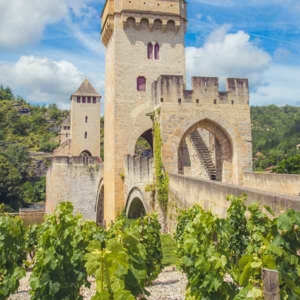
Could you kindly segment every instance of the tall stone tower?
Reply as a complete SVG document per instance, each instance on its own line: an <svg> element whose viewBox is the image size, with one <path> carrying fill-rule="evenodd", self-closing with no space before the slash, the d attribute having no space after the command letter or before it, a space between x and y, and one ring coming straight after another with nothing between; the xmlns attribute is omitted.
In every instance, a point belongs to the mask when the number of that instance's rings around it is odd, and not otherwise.
<svg viewBox="0 0 300 300"><path fill-rule="evenodd" d="M101 97L95 90L88 80L89 79L85 79L79 88L72 95L70 99L71 101L71 137L72 139L71 156L89 156L100 157L100 101Z"/></svg>
<svg viewBox="0 0 300 300"><path fill-rule="evenodd" d="M102 13L102 41L106 48L106 78L105 111L105 143L104 156L105 200L104 209L106 221L114 220L118 212L123 209L125 205L123 180L124 166L124 155L129 154L134 154L135 144L139 137L143 136L150 141L152 122L146 114L153 111L153 106L151 100L151 85L161 75L177 75L185 77L185 60L184 37L186 29L186 1L180 0L107 0Z"/></svg>

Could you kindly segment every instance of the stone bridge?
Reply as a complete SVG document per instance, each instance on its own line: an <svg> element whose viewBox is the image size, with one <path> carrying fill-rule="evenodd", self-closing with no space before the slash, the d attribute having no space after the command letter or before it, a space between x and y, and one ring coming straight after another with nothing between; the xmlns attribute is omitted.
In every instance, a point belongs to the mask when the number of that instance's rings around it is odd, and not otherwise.
<svg viewBox="0 0 300 300"><path fill-rule="evenodd" d="M199 203L204 209L208 209L221 217L225 217L229 203L225 198L229 195L233 195L238 196L247 195L247 203L258 202L263 206L268 206L272 208L276 214L289 209L300 210L300 176L296 175L244 173L244 185L239 185L215 181L207 179L190 177L177 174L169 174L169 196L168 227L170 230L174 229L175 219L177 213L177 209L186 208ZM125 157L125 176L124 180L125 186L126 212L129 217L134 218L154 210L159 210L154 199L150 188L153 183L154 178L152 158L141 158L129 155ZM264 183L260 185L256 183L260 182Z"/></svg>

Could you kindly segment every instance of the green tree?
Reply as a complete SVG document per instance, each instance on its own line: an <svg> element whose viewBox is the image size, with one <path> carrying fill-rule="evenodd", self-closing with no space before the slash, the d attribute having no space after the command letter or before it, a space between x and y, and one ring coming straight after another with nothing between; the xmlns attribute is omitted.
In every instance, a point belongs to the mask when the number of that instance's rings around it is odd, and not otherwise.
<svg viewBox="0 0 300 300"><path fill-rule="evenodd" d="M46 179L47 178L43 177L39 180L35 182L26 181L22 186L22 195L23 201L26 203L39 202L45 201L46 195L45 196L46 184Z"/></svg>
<svg viewBox="0 0 300 300"><path fill-rule="evenodd" d="M0 203L8 204L15 208L17 208L18 204L19 194L20 190L21 176L18 170L9 162L5 156L1 155L0 156Z"/></svg>
<svg viewBox="0 0 300 300"><path fill-rule="evenodd" d="M3 85L0 85L0 100L13 100L14 98L14 96L11 89L8 87L4 88Z"/></svg>
<svg viewBox="0 0 300 300"><path fill-rule="evenodd" d="M300 174L300 155L295 155L281 161L277 166L275 170L276 173L293 174Z"/></svg>
<svg viewBox="0 0 300 300"><path fill-rule="evenodd" d="M28 168L30 164L31 159L27 147L20 145L16 144L18 145L9 145L5 153L5 155L9 161L14 167L18 169L22 176L26 175L28 172Z"/></svg>
<svg viewBox="0 0 300 300"><path fill-rule="evenodd" d="M53 120L57 120L59 118L60 114L60 110L58 108L56 104L50 104L48 108L49 117Z"/></svg>

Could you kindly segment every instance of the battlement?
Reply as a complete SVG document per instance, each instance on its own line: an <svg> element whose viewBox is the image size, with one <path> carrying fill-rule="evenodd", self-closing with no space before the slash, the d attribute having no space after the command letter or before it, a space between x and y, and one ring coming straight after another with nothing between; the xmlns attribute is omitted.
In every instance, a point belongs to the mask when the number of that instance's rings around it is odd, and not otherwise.
<svg viewBox="0 0 300 300"><path fill-rule="evenodd" d="M101 159L98 157L88 157L80 156L76 157L62 156L56 156L52 158L52 163L59 164L63 164L90 165L94 165L99 164L101 163Z"/></svg>
<svg viewBox="0 0 300 300"><path fill-rule="evenodd" d="M145 182L147 183L153 180L153 158L143 158L131 155L126 155L124 160L125 166L125 180L130 180L134 178L135 178L136 181L141 182Z"/></svg>
<svg viewBox="0 0 300 300"><path fill-rule="evenodd" d="M179 104L186 103L194 103L198 105L207 104L249 104L249 90L248 79L232 78L226 79L226 92L219 91L219 79L214 77L192 77L192 90L186 90L183 76L166 75L162 75L152 85L152 98L156 106L157 104L165 102L174 102Z"/></svg>
<svg viewBox="0 0 300 300"><path fill-rule="evenodd" d="M114 14L121 14L121 20L124 29L129 28L133 28L138 29L148 27L150 31L161 29L163 32L172 31L178 31L183 25L186 30L186 2L183 0L123 0L117 1L111 0L107 0L104 7L101 17L102 21L101 20L102 29L101 33L102 37L102 41L106 46L114 30Z"/></svg>

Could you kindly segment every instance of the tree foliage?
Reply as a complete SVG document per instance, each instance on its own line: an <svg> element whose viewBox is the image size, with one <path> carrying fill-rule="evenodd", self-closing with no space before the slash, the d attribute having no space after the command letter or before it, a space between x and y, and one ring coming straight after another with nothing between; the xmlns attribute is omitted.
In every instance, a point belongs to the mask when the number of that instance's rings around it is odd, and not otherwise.
<svg viewBox="0 0 300 300"><path fill-rule="evenodd" d="M67 113L59 109L55 104L51 105L47 108L44 106L33 106L27 103L22 98L14 96L10 88L4 88L0 85L0 141L1 163L3 166L0 171L0 203L4 203L15 210L25 202L45 201L45 181L43 178L39 180L33 177L32 170L34 165L29 153L29 151L40 151L51 152L58 146L57 137L57 127ZM30 110L30 115L21 115L18 110L25 107ZM7 160L4 162L3 157Z"/></svg>
<svg viewBox="0 0 300 300"><path fill-rule="evenodd" d="M276 173L293 174L300 174L300 153L299 155L295 155L285 159L279 162L275 170Z"/></svg>
<svg viewBox="0 0 300 300"><path fill-rule="evenodd" d="M18 203L18 198L20 190L21 177L19 172L18 169L13 166L4 155L0 155L0 203L13 207L17 207Z"/></svg>
<svg viewBox="0 0 300 300"><path fill-rule="evenodd" d="M295 147L300 144L300 107L285 106L281 107L274 105L268 105L270 106L255 107L251 107L252 130L253 142L253 155L260 154L254 163L255 170L264 170L269 167L278 165L282 161L300 153ZM279 170L282 171L281 167Z"/></svg>

